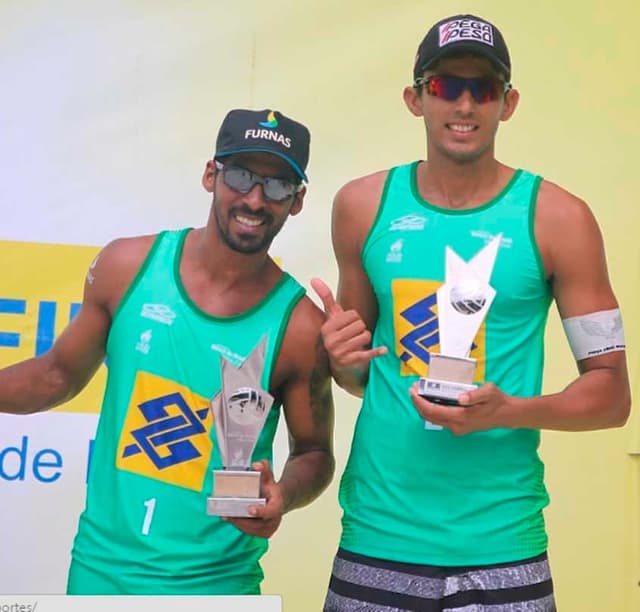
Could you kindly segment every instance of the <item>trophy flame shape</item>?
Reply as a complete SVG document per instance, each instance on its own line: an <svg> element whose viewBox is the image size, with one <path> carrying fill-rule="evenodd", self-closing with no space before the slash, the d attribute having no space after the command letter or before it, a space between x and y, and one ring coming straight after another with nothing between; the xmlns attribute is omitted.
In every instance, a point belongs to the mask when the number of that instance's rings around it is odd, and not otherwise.
<svg viewBox="0 0 640 612"><path fill-rule="evenodd" d="M214 480L212 496L207 499L207 513L211 515L245 517L249 516L248 510L251 505L264 505L265 500L259 497L260 487L260 473L249 469L253 452L274 400L272 396L260 387L265 355L265 341L263 340L241 364L238 368L221 356L221 371L222 385L221 390L211 401L218 447L224 469L213 471Z"/></svg>
<svg viewBox="0 0 640 612"><path fill-rule="evenodd" d="M430 353L428 378L420 378L419 394L434 402L449 405L457 405L457 397L461 392L475 388L474 380L476 360L469 357L473 341L492 303L496 293L489 283L494 266L502 234L498 234L467 263L448 246L445 251L445 282L437 291L437 303L439 323L440 353Z"/></svg>

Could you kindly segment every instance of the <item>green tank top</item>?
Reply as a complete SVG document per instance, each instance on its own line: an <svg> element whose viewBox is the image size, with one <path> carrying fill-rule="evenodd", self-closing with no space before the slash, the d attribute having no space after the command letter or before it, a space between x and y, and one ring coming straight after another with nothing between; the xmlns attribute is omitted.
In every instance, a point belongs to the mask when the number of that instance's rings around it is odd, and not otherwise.
<svg viewBox="0 0 640 612"><path fill-rule="evenodd" d="M508 394L529 397L540 393L543 367L543 337L551 295L533 233L535 201L541 178L519 169L496 198L474 209L448 210L431 205L419 195L416 180L417 162L392 169L388 174L379 210L364 246L362 260L380 306L372 345L389 347L389 352L371 362L369 379L356 425L350 457L340 485L340 502L344 512L341 546L353 552L394 561L445 566L488 564L524 559L545 551L547 543L542 511L549 501L543 481L543 465L538 455L539 430L497 429L457 437L445 429L428 429L411 402L408 390L418 377L428 374L429 353L439 351L436 291L444 283L446 246L467 262L496 235L502 234L490 282L497 294L475 338L471 354L477 361L477 382L492 381Z"/></svg>
<svg viewBox="0 0 640 612"><path fill-rule="evenodd" d="M73 547L68 589L71 593L172 594L231 594L258 593L263 574L258 561L267 549L267 540L246 535L230 524L206 513L206 500L212 490L212 470L222 467L216 438L210 401L221 388L221 356L237 366L266 338L262 388L267 389L290 315L305 290L287 273L261 302L242 314L221 318L204 313L188 296L179 276L179 263L188 229L159 234L138 274L115 312L107 343L108 378L91 460L86 501ZM272 459L272 445L281 407L274 403L253 454L253 459Z"/></svg>

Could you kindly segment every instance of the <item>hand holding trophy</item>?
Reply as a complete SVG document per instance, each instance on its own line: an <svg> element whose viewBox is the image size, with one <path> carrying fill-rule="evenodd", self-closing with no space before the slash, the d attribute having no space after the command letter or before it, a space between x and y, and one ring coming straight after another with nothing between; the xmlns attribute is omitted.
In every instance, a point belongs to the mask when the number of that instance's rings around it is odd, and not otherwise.
<svg viewBox="0 0 640 612"><path fill-rule="evenodd" d="M463 261L450 247L446 247L445 258L446 265L445 282L437 291L437 304L439 323L440 353L430 353L428 376L419 379L419 394L434 403L449 405L459 405L457 399L460 394L475 388L474 380L476 368L476 360L469 357L475 337L484 319L495 296L495 291L489 284L501 238L501 233L494 238L468 262Z"/></svg>
<svg viewBox="0 0 640 612"><path fill-rule="evenodd" d="M211 401L218 445L223 467L213 471L213 495L207 499L207 514L228 517L250 517L249 507L259 505L265 505L265 499L260 497L260 472L250 469L253 452L274 400L270 394L261 388L261 376L264 359L265 346L263 341L238 368L225 359L221 357L222 389Z"/></svg>

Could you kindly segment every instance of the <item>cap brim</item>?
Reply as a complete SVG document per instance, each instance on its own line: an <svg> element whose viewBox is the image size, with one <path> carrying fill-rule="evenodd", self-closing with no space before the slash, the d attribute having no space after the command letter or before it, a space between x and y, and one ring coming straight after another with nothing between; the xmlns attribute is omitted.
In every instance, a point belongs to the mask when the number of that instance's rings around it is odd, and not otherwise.
<svg viewBox="0 0 640 612"><path fill-rule="evenodd" d="M245 147L243 148L234 149L215 153L215 158L218 158L240 153L259 152L269 153L277 156L286 161L295 172L303 181L308 183L308 179L307 176L297 163L287 155L274 150L262 147Z"/></svg>
<svg viewBox="0 0 640 612"><path fill-rule="evenodd" d="M422 71L430 69L440 60L450 55L462 52L469 52L470 54L482 56L486 58L496 67L504 73L508 80L510 80L511 74L510 68L505 65L492 54L489 47L483 44L462 42L455 42L440 50L427 64L422 67Z"/></svg>

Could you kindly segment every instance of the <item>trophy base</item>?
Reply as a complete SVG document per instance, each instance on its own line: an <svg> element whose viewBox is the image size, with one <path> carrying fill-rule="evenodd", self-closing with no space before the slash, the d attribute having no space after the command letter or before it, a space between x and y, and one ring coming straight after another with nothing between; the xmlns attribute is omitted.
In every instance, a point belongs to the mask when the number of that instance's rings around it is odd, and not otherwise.
<svg viewBox="0 0 640 612"><path fill-rule="evenodd" d="M207 500L207 514L217 516L239 518L252 518L248 511L251 506L264 506L266 502L265 498L220 497L209 497Z"/></svg>
<svg viewBox="0 0 640 612"><path fill-rule="evenodd" d="M419 387L418 394L433 403L451 406L459 406L457 398L461 393L478 388L476 385L428 378L421 378L419 382Z"/></svg>
<svg viewBox="0 0 640 612"><path fill-rule="evenodd" d="M260 472L247 469L226 469L213 471L213 487L212 496L218 498L230 497L231 498L258 498L260 495Z"/></svg>
<svg viewBox="0 0 640 612"><path fill-rule="evenodd" d="M207 497L207 515L242 518L251 518L248 511L250 506L265 506L266 500L260 497L260 472L246 469L224 469L213 471L213 489L211 497Z"/></svg>

